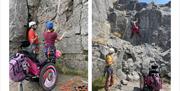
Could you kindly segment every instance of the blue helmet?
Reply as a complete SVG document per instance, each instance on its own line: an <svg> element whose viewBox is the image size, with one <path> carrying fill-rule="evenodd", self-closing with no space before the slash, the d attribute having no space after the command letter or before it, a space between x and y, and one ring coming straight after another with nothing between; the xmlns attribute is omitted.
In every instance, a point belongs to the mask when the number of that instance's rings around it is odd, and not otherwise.
<svg viewBox="0 0 180 91"><path fill-rule="evenodd" d="M49 29L53 29L53 22L51 21L47 21L46 24L46 28Z"/></svg>

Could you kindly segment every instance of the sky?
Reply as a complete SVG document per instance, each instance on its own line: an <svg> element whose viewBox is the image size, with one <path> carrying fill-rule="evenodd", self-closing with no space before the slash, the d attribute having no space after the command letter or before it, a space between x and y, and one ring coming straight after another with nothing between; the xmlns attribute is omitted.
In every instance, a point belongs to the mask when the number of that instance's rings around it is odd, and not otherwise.
<svg viewBox="0 0 180 91"><path fill-rule="evenodd" d="M172 0L153 0L155 3L160 4L164 4ZM147 2L148 3L152 1L152 0L139 0L139 2Z"/></svg>

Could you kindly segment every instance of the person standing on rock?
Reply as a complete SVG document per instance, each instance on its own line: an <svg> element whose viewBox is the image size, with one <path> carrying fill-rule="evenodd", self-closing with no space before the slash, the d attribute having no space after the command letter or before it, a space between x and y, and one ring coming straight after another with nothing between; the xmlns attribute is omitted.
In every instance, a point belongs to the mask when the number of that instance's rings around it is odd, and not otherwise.
<svg viewBox="0 0 180 91"><path fill-rule="evenodd" d="M131 38L135 35L133 34L137 34L141 39L140 28L138 24L138 21L133 21L132 24L131 30L131 34L130 38Z"/></svg>
<svg viewBox="0 0 180 91"><path fill-rule="evenodd" d="M106 60L106 65L104 69L104 75L106 75L106 82L105 82L105 91L109 91L109 87L111 87L114 84L114 77L113 77L113 68L112 68L112 64L113 64L113 54L114 54L115 50L112 48L109 49L109 53L106 55L106 59L105 60ZM106 75L107 74L107 75Z"/></svg>
<svg viewBox="0 0 180 91"><path fill-rule="evenodd" d="M49 58L50 55L53 55L53 59L55 62L55 54L56 50L55 43L57 41L63 40L62 39L64 35L64 33L60 38L58 35L54 30L53 27L54 26L52 21L47 21L46 23L46 27L47 31L43 32L44 42L45 46L44 47L44 52L47 58Z"/></svg>
<svg viewBox="0 0 180 91"><path fill-rule="evenodd" d="M37 26L35 21L31 21L30 23L29 21L29 26L28 37L28 41L29 41L31 45L31 49L32 53L34 53L37 57L37 55L39 51L39 45L38 34L36 32Z"/></svg>

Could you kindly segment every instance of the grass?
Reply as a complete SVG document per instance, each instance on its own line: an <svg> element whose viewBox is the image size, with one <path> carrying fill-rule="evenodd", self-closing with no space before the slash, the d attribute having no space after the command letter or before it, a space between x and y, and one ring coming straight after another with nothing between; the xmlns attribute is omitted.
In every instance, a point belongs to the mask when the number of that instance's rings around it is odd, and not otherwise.
<svg viewBox="0 0 180 91"><path fill-rule="evenodd" d="M88 76L88 71L86 70L80 70L68 68L68 67L62 64L61 60L60 58L56 64L56 66L59 72L63 74L70 75L76 75L81 76L87 78Z"/></svg>
<svg viewBox="0 0 180 91"><path fill-rule="evenodd" d="M105 79L106 80L104 76L102 76L98 78L92 82L92 90L95 91L99 91L99 90L104 88L105 83Z"/></svg>

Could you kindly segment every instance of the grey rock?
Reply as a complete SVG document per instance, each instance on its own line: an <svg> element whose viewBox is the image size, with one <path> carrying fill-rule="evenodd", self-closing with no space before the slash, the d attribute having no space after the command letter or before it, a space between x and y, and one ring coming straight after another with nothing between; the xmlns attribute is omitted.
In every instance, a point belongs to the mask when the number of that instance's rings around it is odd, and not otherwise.
<svg viewBox="0 0 180 91"><path fill-rule="evenodd" d="M100 46L99 49L100 47L101 58L104 59L105 59L106 56L109 52L109 48L106 46Z"/></svg>
<svg viewBox="0 0 180 91"><path fill-rule="evenodd" d="M128 81L126 80L121 80L121 84L123 85L127 85L128 83Z"/></svg>
<svg viewBox="0 0 180 91"><path fill-rule="evenodd" d="M138 81L140 77L138 73L135 71L131 72L131 73L127 75L127 80L130 81Z"/></svg>
<svg viewBox="0 0 180 91"><path fill-rule="evenodd" d="M110 31L110 24L107 22L101 22L103 23L94 21L92 24L93 26L97 26L96 27L92 27L92 28L94 31L92 33L92 41L97 43L106 44L107 44L108 38Z"/></svg>
<svg viewBox="0 0 180 91"><path fill-rule="evenodd" d="M97 48L95 47L92 48L92 53L94 57L100 57L101 55L101 54Z"/></svg>
<svg viewBox="0 0 180 91"><path fill-rule="evenodd" d="M73 36L75 37L65 38L61 41L62 42L57 45L57 46L62 49L62 52L65 53L82 53L83 51L82 50L82 46L80 45L81 43L81 37L79 36Z"/></svg>
<svg viewBox="0 0 180 91"><path fill-rule="evenodd" d="M127 78L126 74L124 72L123 73L121 69L118 69L116 75L117 73L117 77L122 80Z"/></svg>
<svg viewBox="0 0 180 91"><path fill-rule="evenodd" d="M83 50L86 50L87 52L88 48L88 36L82 36L82 42Z"/></svg>
<svg viewBox="0 0 180 91"><path fill-rule="evenodd" d="M133 59L131 58L130 58L126 61L128 62L128 66L129 72L133 72L135 70L134 65Z"/></svg>
<svg viewBox="0 0 180 91"><path fill-rule="evenodd" d="M82 22L78 22L76 21L81 21L82 12L81 9L83 8L82 5L80 5L76 7L73 12L73 17L74 17L72 22L73 26L73 32L74 30L75 34L79 35L77 34L81 34L81 27L80 23Z"/></svg>
<svg viewBox="0 0 180 91"><path fill-rule="evenodd" d="M131 73L133 74L133 80L138 81L140 78L139 74L135 71Z"/></svg>
<svg viewBox="0 0 180 91"><path fill-rule="evenodd" d="M127 80L132 82L133 80L133 75L132 74L128 74L127 76Z"/></svg>
<svg viewBox="0 0 180 91"><path fill-rule="evenodd" d="M88 35L88 30L87 32L88 24L88 6L87 1L84 5L83 3L83 9L82 7L81 14L82 14L81 17L81 25L80 23L81 29L81 35ZM87 0L83 0L85 1Z"/></svg>
<svg viewBox="0 0 180 91"><path fill-rule="evenodd" d="M27 22L28 15L27 8L27 4L25 0L10 0L9 6L9 10L10 14L9 15L9 33L10 49L10 55L15 53L19 47L20 46L20 42L26 39L26 28L23 26L26 25L28 21Z"/></svg>
<svg viewBox="0 0 180 91"><path fill-rule="evenodd" d="M92 26L95 26L91 28L93 29L92 36L92 40L99 43L99 42L103 44L107 44L107 40L110 30L110 25L107 20L107 12L109 12L109 8L112 8L113 6L113 2L115 2L115 0L93 0L92 3L92 8L93 6L92 10L93 14L92 12L92 20L93 18Z"/></svg>
<svg viewBox="0 0 180 91"><path fill-rule="evenodd" d="M137 0L117 0L119 4L128 4L133 1L139 1Z"/></svg>
<svg viewBox="0 0 180 91"><path fill-rule="evenodd" d="M168 77L172 78L171 77L171 72L169 72L168 75Z"/></svg>
<svg viewBox="0 0 180 91"><path fill-rule="evenodd" d="M92 61L93 59L92 66L92 71L93 69L92 74L96 74L94 75L92 75L92 79L93 81L101 76L103 76L104 72L105 62L105 60L97 58L93 58Z"/></svg>
<svg viewBox="0 0 180 91"><path fill-rule="evenodd" d="M72 69L84 71L87 71L88 63L88 61L80 60L73 59L75 60L70 59L72 60L64 60L67 67Z"/></svg>

